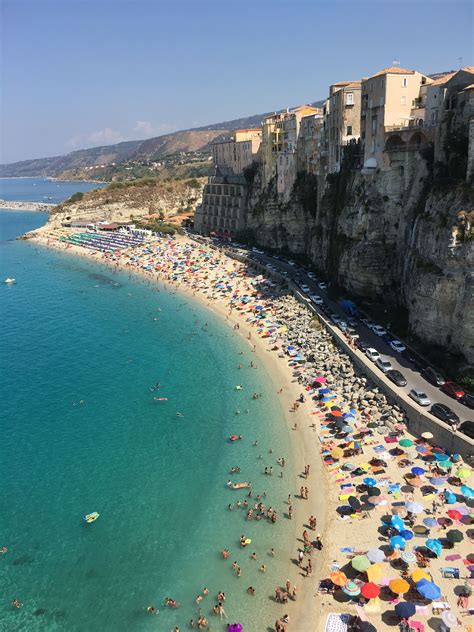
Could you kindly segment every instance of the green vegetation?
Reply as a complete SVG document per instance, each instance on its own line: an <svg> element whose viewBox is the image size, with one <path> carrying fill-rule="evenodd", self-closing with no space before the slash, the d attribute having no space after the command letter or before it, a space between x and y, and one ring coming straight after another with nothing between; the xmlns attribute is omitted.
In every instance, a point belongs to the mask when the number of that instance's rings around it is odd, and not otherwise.
<svg viewBox="0 0 474 632"><path fill-rule="evenodd" d="M195 179L197 178L193 178L186 182L186 184L191 188L198 189L201 187L200 183Z"/></svg>
<svg viewBox="0 0 474 632"><path fill-rule="evenodd" d="M72 204L80 201L83 199L84 195L82 192L77 192L71 196L65 203L68 204Z"/></svg>
<svg viewBox="0 0 474 632"><path fill-rule="evenodd" d="M165 234L173 235L177 233L179 234L183 234L183 230L178 226L171 224L167 223L161 219L143 219L138 221L135 221L135 225L139 228L150 230L154 232L159 232Z"/></svg>

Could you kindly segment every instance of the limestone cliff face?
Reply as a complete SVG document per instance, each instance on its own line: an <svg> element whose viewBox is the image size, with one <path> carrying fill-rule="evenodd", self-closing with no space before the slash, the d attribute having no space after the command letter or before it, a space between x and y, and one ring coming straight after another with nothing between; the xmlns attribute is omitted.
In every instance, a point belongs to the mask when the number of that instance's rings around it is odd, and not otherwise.
<svg viewBox="0 0 474 632"><path fill-rule="evenodd" d="M348 291L353 296L383 302L387 305L407 308L411 332L421 339L462 354L469 363L474 362L474 240L469 239L469 230L458 230L457 243L453 243L452 234L459 222L458 212L474 210L473 191L463 182L437 185L432 176L430 158L417 152L409 153L391 156L391 169L366 176L359 171L345 170L326 179L300 175L289 203L283 204L277 195L273 183L261 194L258 172L249 193L247 217L247 226L256 242L265 247L305 256L334 284Z"/></svg>

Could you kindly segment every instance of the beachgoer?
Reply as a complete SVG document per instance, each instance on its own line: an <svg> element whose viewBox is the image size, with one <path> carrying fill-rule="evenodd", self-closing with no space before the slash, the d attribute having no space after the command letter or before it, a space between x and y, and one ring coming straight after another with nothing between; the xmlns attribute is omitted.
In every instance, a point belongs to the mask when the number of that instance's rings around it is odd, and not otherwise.
<svg viewBox="0 0 474 632"><path fill-rule="evenodd" d="M153 606L148 606L147 608L147 612L150 614L158 614L158 613L157 609Z"/></svg>

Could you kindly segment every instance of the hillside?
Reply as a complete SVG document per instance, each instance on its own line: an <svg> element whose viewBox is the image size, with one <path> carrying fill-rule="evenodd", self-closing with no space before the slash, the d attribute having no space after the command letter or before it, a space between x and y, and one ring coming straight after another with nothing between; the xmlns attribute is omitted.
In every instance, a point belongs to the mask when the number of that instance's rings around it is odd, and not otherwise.
<svg viewBox="0 0 474 632"><path fill-rule="evenodd" d="M131 160L133 161L157 159L181 152L193 152L207 149L212 141L221 136L226 135L237 129L244 127L259 126L262 119L270 113L263 113L197 128L172 133L141 141L128 141L113 145L97 147L75 151L65 155L24 161L0 165L0 177L57 176L63 172L98 165L109 165L113 163L120 163ZM318 107L323 102L319 101L312 104Z"/></svg>

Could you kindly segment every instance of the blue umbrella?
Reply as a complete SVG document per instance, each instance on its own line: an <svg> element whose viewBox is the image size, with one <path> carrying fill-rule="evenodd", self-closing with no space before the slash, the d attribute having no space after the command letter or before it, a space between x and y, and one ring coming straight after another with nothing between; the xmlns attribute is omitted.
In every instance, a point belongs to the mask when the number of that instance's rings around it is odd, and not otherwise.
<svg viewBox="0 0 474 632"><path fill-rule="evenodd" d="M395 605L395 612L399 618L408 618L412 616L416 613L416 608L414 604L410 602L401 602Z"/></svg>
<svg viewBox="0 0 474 632"><path fill-rule="evenodd" d="M430 479L430 483L435 486L441 486L445 484L447 479L445 478L447 477L433 477L431 478Z"/></svg>
<svg viewBox="0 0 474 632"><path fill-rule="evenodd" d="M447 455L444 453L435 453L435 459L440 462L448 460L447 459Z"/></svg>
<svg viewBox="0 0 474 632"><path fill-rule="evenodd" d="M429 517L423 520L424 525L425 525L428 527L433 527L437 525L437 521L435 518Z"/></svg>
<svg viewBox="0 0 474 632"><path fill-rule="evenodd" d="M414 536L413 532L405 529L400 532L400 536L405 540L407 541L411 540Z"/></svg>
<svg viewBox="0 0 474 632"><path fill-rule="evenodd" d="M405 523L399 516L395 515L391 518L390 524L394 527L399 531L401 531L405 529Z"/></svg>
<svg viewBox="0 0 474 632"><path fill-rule="evenodd" d="M425 473L425 471L423 468L416 466L417 467L412 467L411 470L412 474L416 475L414 476L419 476Z"/></svg>
<svg viewBox="0 0 474 632"><path fill-rule="evenodd" d="M331 392L330 389L324 388L320 389L319 388L319 392L320 396L322 394L326 394Z"/></svg>
<svg viewBox="0 0 474 632"><path fill-rule="evenodd" d="M342 427L341 430L344 433L348 433L352 431L352 428L349 426L346 425Z"/></svg>
<svg viewBox="0 0 474 632"><path fill-rule="evenodd" d="M424 598L432 600L437 599L441 596L441 590L437 585L432 582L425 579L421 579L416 585L417 590Z"/></svg>
<svg viewBox="0 0 474 632"><path fill-rule="evenodd" d="M354 423L356 422L356 418L354 416L346 414L344 414L343 417L346 422L350 423Z"/></svg>
<svg viewBox="0 0 474 632"><path fill-rule="evenodd" d="M427 548L433 552L438 558L441 553L442 549L442 545L440 541L437 539L427 539L425 543L426 548Z"/></svg>
<svg viewBox="0 0 474 632"><path fill-rule="evenodd" d="M452 493L450 492L448 492L444 494L446 504L453 504L457 502L456 496Z"/></svg>
<svg viewBox="0 0 474 632"><path fill-rule="evenodd" d="M461 493L467 498L472 498L474 495L474 490L471 488L467 486L462 486L460 489Z"/></svg>
<svg viewBox="0 0 474 632"><path fill-rule="evenodd" d="M377 482L376 479L369 477L367 477L363 479L363 483L367 486L375 486Z"/></svg>
<svg viewBox="0 0 474 632"><path fill-rule="evenodd" d="M393 536L390 540L390 546L395 549L401 549L405 547L406 542L404 538L399 535L395 536Z"/></svg>

